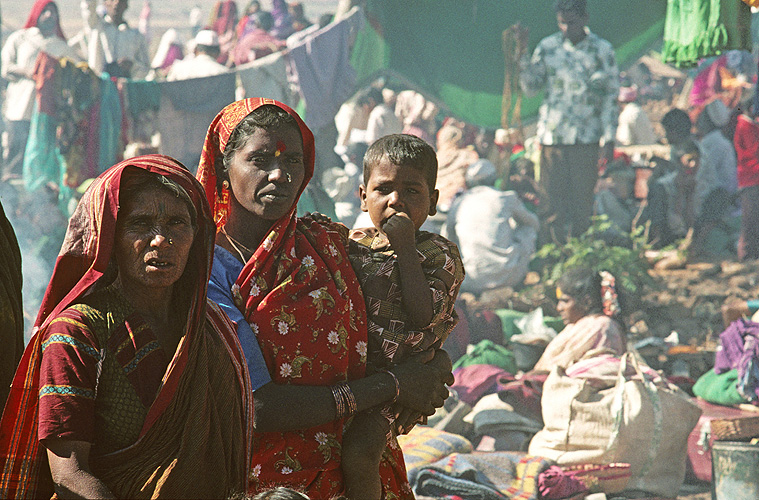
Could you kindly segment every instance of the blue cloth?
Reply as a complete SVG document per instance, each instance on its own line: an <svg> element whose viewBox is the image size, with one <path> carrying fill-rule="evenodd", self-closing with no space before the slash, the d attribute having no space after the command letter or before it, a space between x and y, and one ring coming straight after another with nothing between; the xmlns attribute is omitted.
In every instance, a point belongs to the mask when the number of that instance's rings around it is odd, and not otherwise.
<svg viewBox="0 0 759 500"><path fill-rule="evenodd" d="M39 104L35 101L33 111L23 164L23 176L25 189L31 193L51 182L56 185L63 185L62 178L64 169L62 156L56 145L56 135L58 120L51 116L39 111Z"/></svg>
<svg viewBox="0 0 759 500"><path fill-rule="evenodd" d="M99 157L98 165L101 173L117 162L122 146L121 142L122 110L121 102L116 84L105 72L101 79L100 126Z"/></svg>
<svg viewBox="0 0 759 500"><path fill-rule="evenodd" d="M227 250L217 245L214 252L214 258L208 286L208 298L218 304L221 308L237 326L237 334L245 356L249 370L252 387L254 391L271 381L271 377L262 354L258 341L247 321L234 303L231 291L232 286L236 281L245 264L239 261Z"/></svg>

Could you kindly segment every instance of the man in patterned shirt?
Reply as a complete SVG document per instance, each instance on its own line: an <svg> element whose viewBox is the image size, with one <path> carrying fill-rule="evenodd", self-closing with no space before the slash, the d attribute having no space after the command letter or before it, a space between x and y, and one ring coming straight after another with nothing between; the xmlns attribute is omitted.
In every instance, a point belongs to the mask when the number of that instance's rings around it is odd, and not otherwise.
<svg viewBox="0 0 759 500"><path fill-rule="evenodd" d="M545 38L539 42L531 58L524 56L521 61L521 87L528 96L544 91L545 97L539 111L537 137L541 145L540 179L547 192L554 220L552 224L555 235L561 240L569 235L578 236L589 227L598 172L599 155L608 161L612 159L618 115L617 97L619 89L618 69L616 65L614 51L610 43L594 34L586 26L588 17L585 0L557 0L556 9L559 32ZM526 31L521 38L522 47L526 46Z"/></svg>

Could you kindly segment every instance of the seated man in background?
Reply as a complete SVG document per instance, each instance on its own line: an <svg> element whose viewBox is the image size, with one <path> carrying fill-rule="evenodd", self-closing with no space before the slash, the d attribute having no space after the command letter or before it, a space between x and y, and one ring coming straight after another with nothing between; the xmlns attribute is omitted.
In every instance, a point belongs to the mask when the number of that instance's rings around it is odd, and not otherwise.
<svg viewBox="0 0 759 500"><path fill-rule="evenodd" d="M603 234L603 238L612 245L629 246L630 236L633 222L636 212L632 197L635 175L632 168L624 161L616 160L610 164L599 181L595 197L594 208L595 216L606 215L612 226L608 231Z"/></svg>
<svg viewBox="0 0 759 500"><path fill-rule="evenodd" d="M528 270L528 266L534 252L539 225L538 217L527 209L514 191L501 191L493 187L497 174L495 166L489 160L479 160L468 167L465 175L467 190L454 199L448 214L445 236L458 245L466 271L466 275L461 290L479 295L483 291L506 287L515 287L523 282Z"/></svg>
<svg viewBox="0 0 759 500"><path fill-rule="evenodd" d="M184 59L175 62L170 68L167 77L167 81L181 80L205 77L226 73L230 70L226 67L216 61L220 53L220 47L218 35L213 30L201 30L195 37L194 56L189 56Z"/></svg>

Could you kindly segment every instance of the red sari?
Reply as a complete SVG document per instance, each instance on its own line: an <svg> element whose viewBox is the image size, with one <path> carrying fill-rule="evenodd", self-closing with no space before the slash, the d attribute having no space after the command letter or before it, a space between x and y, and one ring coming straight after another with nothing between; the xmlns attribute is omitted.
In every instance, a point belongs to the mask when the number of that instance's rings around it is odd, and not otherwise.
<svg viewBox="0 0 759 500"><path fill-rule="evenodd" d="M205 302L215 231L201 187L188 171L174 159L159 155L148 155L127 160L109 169L96 179L85 194L71 219L64 243L35 324L35 335L28 345L16 374L0 425L0 498L49 498L53 492L46 452L38 437L39 421L40 365L43 357L42 342L49 327L92 291L109 266L114 247L121 181L137 168L156 173L180 184L190 196L197 213L197 231L185 271L180 281L189 303L184 334L162 378L155 398L150 405L137 441L130 446L101 456L94 456L95 445L90 452L93 472L118 498L183 498L218 497L245 488L251 445L252 400L247 367L232 324L215 304ZM222 380L205 368L215 363L225 363L224 371L230 375ZM225 462L216 470L202 459L211 456ZM208 433L208 426L223 428L220 432ZM123 350L130 351L128 339ZM218 407L208 407L213 400Z"/></svg>
<svg viewBox="0 0 759 500"><path fill-rule="evenodd" d="M324 386L365 377L367 340L366 315L361 289L347 256L348 233L345 227L338 224L321 225L311 220L296 218L296 202L288 214L273 224L269 233L244 267L231 291L234 300L256 334L272 380L278 384ZM287 432L255 433L249 490L253 492L277 485L301 488L313 499L329 499L344 492L340 460L344 420L336 420L313 428ZM314 143L312 133L292 109L274 100L255 98L235 102L220 112L210 126L198 172L199 179L204 186L218 226L225 225L229 194L225 189L218 196L214 164L220 157L234 128L252 111L263 105L275 105L290 114L298 123L303 141L305 176L299 195L314 174ZM379 470L386 499L413 498L407 479L401 448L395 442L385 453Z"/></svg>

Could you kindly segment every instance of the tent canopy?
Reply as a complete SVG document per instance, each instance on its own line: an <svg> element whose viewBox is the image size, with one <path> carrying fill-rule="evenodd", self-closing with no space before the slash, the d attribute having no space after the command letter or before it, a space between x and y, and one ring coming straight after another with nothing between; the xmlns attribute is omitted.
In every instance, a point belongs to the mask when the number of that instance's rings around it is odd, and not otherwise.
<svg viewBox="0 0 759 500"><path fill-rule="evenodd" d="M454 115L480 126L494 128L500 126L501 102L505 67L501 32L517 23L529 28L531 52L540 39L557 31L554 0L367 0L368 21L358 38L351 58L360 82L365 82L384 69L402 75L426 93L443 102ZM666 0L588 0L589 26L592 31L611 42L615 48L619 65L623 66L640 56L655 43L662 40L666 8ZM524 101L522 110L523 116L534 115L542 99L538 96Z"/></svg>

